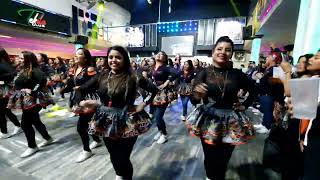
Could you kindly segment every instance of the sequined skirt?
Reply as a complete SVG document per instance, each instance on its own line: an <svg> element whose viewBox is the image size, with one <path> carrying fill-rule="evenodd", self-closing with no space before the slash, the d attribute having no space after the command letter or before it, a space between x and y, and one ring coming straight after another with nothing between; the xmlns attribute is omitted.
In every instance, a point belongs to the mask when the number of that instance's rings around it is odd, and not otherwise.
<svg viewBox="0 0 320 180"><path fill-rule="evenodd" d="M152 103L153 105L157 106L161 105L168 104L176 100L177 100L178 96L177 91L176 91L172 88L167 88L160 90L155 97Z"/></svg>
<svg viewBox="0 0 320 180"><path fill-rule="evenodd" d="M34 92L31 94L29 94L25 92L19 90L15 90L9 98L7 108L12 109L28 109L32 108L36 106L40 106L44 108L49 105L54 103L53 99L50 96L47 92L40 91Z"/></svg>
<svg viewBox="0 0 320 180"><path fill-rule="evenodd" d="M191 135L197 136L203 138L207 144L227 143L235 145L245 144L248 140L254 137L254 129L252 124L247 116L243 113L228 109L218 109L211 107L205 107L205 104L193 110L187 118L186 123L188 129Z"/></svg>
<svg viewBox="0 0 320 180"><path fill-rule="evenodd" d="M99 106L97 110L92 118L91 122L89 124L89 131L88 129L89 134L105 137L115 138L128 138L138 136L148 131L152 124L151 118L149 116L144 110L140 112L130 115L122 109L103 106Z"/></svg>
<svg viewBox="0 0 320 180"><path fill-rule="evenodd" d="M192 87L191 83L184 83L180 84L180 86L178 92L180 95L186 96L190 96L192 93Z"/></svg>

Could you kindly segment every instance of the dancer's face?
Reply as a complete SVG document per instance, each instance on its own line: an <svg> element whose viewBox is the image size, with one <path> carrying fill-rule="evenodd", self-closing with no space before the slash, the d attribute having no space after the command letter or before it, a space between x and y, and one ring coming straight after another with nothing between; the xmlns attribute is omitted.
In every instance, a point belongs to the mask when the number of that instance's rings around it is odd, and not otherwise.
<svg viewBox="0 0 320 180"><path fill-rule="evenodd" d="M155 57L156 61L158 61L164 63L165 63L166 59L166 57L164 53L163 52L159 52Z"/></svg>
<svg viewBox="0 0 320 180"><path fill-rule="evenodd" d="M311 58L309 60L309 65L307 66L307 70L312 71L320 71L320 52L317 52L317 54Z"/></svg>
<svg viewBox="0 0 320 180"><path fill-rule="evenodd" d="M120 52L115 50L111 50L108 56L108 64L112 71L115 72L121 72L123 70L124 64L124 58Z"/></svg>
<svg viewBox="0 0 320 180"><path fill-rule="evenodd" d="M84 53L82 49L80 49L76 51L76 54L74 60L75 58L75 63L78 64L80 64L84 62L85 61L85 57Z"/></svg>
<svg viewBox="0 0 320 180"><path fill-rule="evenodd" d="M213 60L216 63L220 65L225 65L227 61L229 61L231 59L232 55L232 45L230 43L226 42L221 42L217 44L217 45L214 49L212 54Z"/></svg>
<svg viewBox="0 0 320 180"><path fill-rule="evenodd" d="M299 60L298 64L297 65L297 70L296 71L300 73L306 71L306 58L305 57L301 57Z"/></svg>

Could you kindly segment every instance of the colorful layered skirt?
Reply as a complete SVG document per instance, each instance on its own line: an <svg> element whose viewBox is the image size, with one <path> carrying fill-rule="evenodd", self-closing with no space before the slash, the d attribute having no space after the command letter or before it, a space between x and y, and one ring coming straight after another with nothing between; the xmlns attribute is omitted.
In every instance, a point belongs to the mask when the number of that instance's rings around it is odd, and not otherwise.
<svg viewBox="0 0 320 180"><path fill-rule="evenodd" d="M5 98L9 98L12 94L13 93L12 86L8 85L0 85L0 97L1 99Z"/></svg>
<svg viewBox="0 0 320 180"><path fill-rule="evenodd" d="M49 105L54 104L54 102L50 95L46 92L40 91L33 92L30 94L20 90L16 90L10 95L8 103L7 108L12 109L24 109L22 110L30 109L36 106L40 106L44 108L48 106Z"/></svg>
<svg viewBox="0 0 320 180"><path fill-rule="evenodd" d="M241 112L237 112L231 109L217 109L213 107L209 107L205 105L201 105L192 111L187 118L186 123L188 129L191 135L197 136L201 138L208 144L214 145L221 143L226 143L234 145L238 145L246 143L250 139L254 137L254 129L252 124L249 119L245 114Z"/></svg>
<svg viewBox="0 0 320 180"><path fill-rule="evenodd" d="M89 131L88 129L89 134L95 135L103 137L118 138L128 138L138 136L148 131L152 124L151 118L149 116L144 110L140 112L136 113L132 115L129 115L127 110L118 108L102 106L99 106L96 111L92 118L91 122L89 124Z"/></svg>
<svg viewBox="0 0 320 180"><path fill-rule="evenodd" d="M181 83L179 88L178 93L183 96L190 96L192 93L192 87L191 83Z"/></svg>
<svg viewBox="0 0 320 180"><path fill-rule="evenodd" d="M176 91L173 87L170 86L170 87L160 90L159 90L152 103L152 105L154 105L156 106L168 104L176 100L177 100L178 95Z"/></svg>

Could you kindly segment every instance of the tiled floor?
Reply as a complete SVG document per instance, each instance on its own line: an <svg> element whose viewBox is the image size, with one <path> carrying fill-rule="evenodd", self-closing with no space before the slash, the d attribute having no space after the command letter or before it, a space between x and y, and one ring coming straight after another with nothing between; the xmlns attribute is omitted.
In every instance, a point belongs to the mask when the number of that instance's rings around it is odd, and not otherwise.
<svg viewBox="0 0 320 180"><path fill-rule="evenodd" d="M8 139L0 140L0 168L1 180L11 179L18 180L30 180L34 179L55 180L77 180L81 179L86 180L115 180L115 174L111 164L107 150L104 146L94 150L95 155L88 160L80 164L75 163L75 160L83 148L76 130L76 124L77 118L68 118L67 116L48 118L44 113L42 118L48 129L50 134L58 141L55 144L42 148L40 152L30 158L22 159L18 156L26 149L26 141L23 133ZM131 157L134 168L134 179L141 180L201 180L205 179L202 148L199 140L189 135L180 119L180 113L182 109L179 101L169 107L166 112L165 117L168 127L169 137L169 141L163 145L159 145L153 142L153 137L156 133L156 126L143 136L139 137ZM227 175L227 179L238 180L270 180L279 179L277 174L263 169L261 162L261 157L265 135L257 135L257 137L248 144L239 146L235 150L229 165ZM251 119L255 122L259 121L259 117L255 116ZM37 142L41 141L41 137L37 133ZM12 124L8 121L9 130L12 130ZM248 115L253 115L249 111Z"/></svg>

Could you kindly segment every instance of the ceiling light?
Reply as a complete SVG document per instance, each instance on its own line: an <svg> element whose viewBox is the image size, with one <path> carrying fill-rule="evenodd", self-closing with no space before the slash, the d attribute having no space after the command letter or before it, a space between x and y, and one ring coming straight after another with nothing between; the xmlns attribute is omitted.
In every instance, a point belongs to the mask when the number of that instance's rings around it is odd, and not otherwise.
<svg viewBox="0 0 320 180"><path fill-rule="evenodd" d="M0 38L13 38L11 36L1 35L0 34Z"/></svg>

